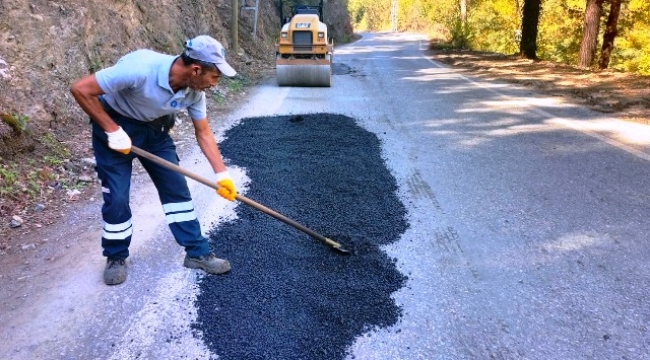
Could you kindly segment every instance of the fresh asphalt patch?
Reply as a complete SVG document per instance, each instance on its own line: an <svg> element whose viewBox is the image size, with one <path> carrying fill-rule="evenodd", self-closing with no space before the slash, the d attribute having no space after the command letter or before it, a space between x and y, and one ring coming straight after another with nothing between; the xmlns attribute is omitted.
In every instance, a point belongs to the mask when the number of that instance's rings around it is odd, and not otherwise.
<svg viewBox="0 0 650 360"><path fill-rule="evenodd" d="M355 77L365 76L367 75L360 70L356 68L353 68L345 64L339 63L333 63L332 66L332 74L335 75L349 75Z"/></svg>
<svg viewBox="0 0 650 360"><path fill-rule="evenodd" d="M407 228L406 210L396 194L397 184L381 157L380 142L376 136L357 125L351 117L329 114L308 114L244 119L239 125L229 130L220 146L223 156L232 164L245 168L251 180L246 196L342 244L352 255L338 253L325 244L245 204L236 207L237 219L210 232L211 244L217 255L230 260L232 267L230 274L202 277L197 301L198 318L195 328L201 331L206 345L221 359L343 359L354 339L370 329L395 325L402 312L390 295L405 284L406 277L397 270L395 262L379 247L396 241Z"/></svg>

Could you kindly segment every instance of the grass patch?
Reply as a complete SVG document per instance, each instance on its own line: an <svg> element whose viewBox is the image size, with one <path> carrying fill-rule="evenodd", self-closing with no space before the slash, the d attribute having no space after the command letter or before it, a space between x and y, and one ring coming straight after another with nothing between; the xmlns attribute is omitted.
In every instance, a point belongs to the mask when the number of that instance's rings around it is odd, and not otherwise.
<svg viewBox="0 0 650 360"><path fill-rule="evenodd" d="M239 78L233 78L231 79L224 79L224 85L227 91L227 92L231 92L238 93L243 91L244 86L243 81Z"/></svg>
<svg viewBox="0 0 650 360"><path fill-rule="evenodd" d="M91 59L89 64L88 65L88 69L89 73L93 74L98 71L104 68L104 65L102 61L98 58L95 58Z"/></svg>
<svg viewBox="0 0 650 360"><path fill-rule="evenodd" d="M68 159L71 157L71 153L67 146L56 139L53 134L47 133L39 139L41 144L47 147L51 154L45 158L51 157L54 160L62 162L66 159Z"/></svg>
<svg viewBox="0 0 650 360"><path fill-rule="evenodd" d="M240 93L244 91L245 83L245 79L239 77L231 78L223 77L220 81L219 85L217 89L212 96L213 100L220 106L225 104L227 99L227 94L235 94Z"/></svg>
<svg viewBox="0 0 650 360"><path fill-rule="evenodd" d="M71 152L66 145L57 140L53 134L49 133L38 138L38 142L47 148L46 155L37 157L23 157L19 160L0 159L0 197L7 200L7 208L23 207L28 203L34 201L42 201L51 197L58 189L84 189L89 185L76 181L76 176L67 169L66 163L71 156Z"/></svg>
<svg viewBox="0 0 650 360"><path fill-rule="evenodd" d="M18 171L17 167L15 163L11 163L7 164L2 164L0 167L0 194L4 195L11 191L18 178Z"/></svg>
<svg viewBox="0 0 650 360"><path fill-rule="evenodd" d="M28 116L24 115L9 113L2 113L1 115L2 121L12 128L15 133L21 133L28 132L27 124L29 120Z"/></svg>
<svg viewBox="0 0 650 360"><path fill-rule="evenodd" d="M222 93L218 92L213 95L213 100L220 106L225 104L226 99L224 95Z"/></svg>

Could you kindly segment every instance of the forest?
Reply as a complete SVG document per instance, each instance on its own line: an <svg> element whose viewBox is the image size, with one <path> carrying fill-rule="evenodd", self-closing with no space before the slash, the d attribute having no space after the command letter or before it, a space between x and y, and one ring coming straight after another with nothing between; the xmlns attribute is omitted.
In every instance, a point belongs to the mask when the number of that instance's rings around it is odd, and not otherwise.
<svg viewBox="0 0 650 360"><path fill-rule="evenodd" d="M650 75L650 1L646 0L349 0L348 6L355 29L373 31L412 31L425 32L444 46L509 54L519 54L525 58L546 60L575 65L583 68L612 69L644 75Z"/></svg>

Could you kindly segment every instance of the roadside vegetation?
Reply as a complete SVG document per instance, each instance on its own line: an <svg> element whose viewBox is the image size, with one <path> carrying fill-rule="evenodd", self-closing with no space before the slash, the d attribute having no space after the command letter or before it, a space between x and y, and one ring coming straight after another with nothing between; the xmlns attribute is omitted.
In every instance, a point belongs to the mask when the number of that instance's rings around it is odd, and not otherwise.
<svg viewBox="0 0 650 360"><path fill-rule="evenodd" d="M457 48L506 54L520 54L524 57L558 62L587 68L612 69L644 75L650 75L650 2L645 0L410 0L349 0L349 10L356 29L379 30L416 31L429 33L436 41L437 46Z"/></svg>

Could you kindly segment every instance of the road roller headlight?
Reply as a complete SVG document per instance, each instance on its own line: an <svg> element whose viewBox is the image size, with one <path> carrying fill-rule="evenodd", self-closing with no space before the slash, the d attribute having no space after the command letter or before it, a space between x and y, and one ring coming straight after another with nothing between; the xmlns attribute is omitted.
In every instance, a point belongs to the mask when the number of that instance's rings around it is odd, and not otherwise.
<svg viewBox="0 0 650 360"><path fill-rule="evenodd" d="M284 32L281 33L281 38L283 39L287 39L288 37L288 33Z"/></svg>
<svg viewBox="0 0 650 360"><path fill-rule="evenodd" d="M321 39L323 39L325 35L324 32L319 32L318 34L318 38Z"/></svg>

